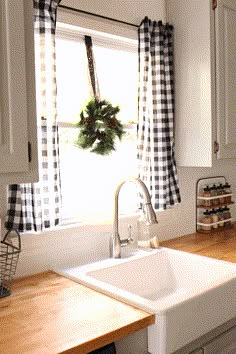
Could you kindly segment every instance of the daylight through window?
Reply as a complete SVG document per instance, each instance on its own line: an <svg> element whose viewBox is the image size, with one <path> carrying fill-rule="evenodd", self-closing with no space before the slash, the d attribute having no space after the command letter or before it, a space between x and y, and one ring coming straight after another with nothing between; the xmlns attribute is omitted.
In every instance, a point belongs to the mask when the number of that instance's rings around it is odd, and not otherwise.
<svg viewBox="0 0 236 354"><path fill-rule="evenodd" d="M57 62L57 103L60 140L60 156L63 210L63 220L69 222L78 221L83 222L92 221L96 222L110 219L112 212L113 193L116 186L121 180L130 175L137 176L137 154L136 147L138 84L138 62L137 43L123 41L119 39L93 36L93 49L101 97L108 100L114 105L118 104L120 108L119 118L125 126L126 134L121 142L116 142L117 150L108 156L100 156L78 148L74 144L79 131L75 124L79 119L79 114L91 96L85 44L84 43L83 33L76 32L65 33L58 27L57 32L56 44ZM123 188L120 197L120 207L121 213L126 214L134 212L137 208L136 189L132 183Z"/></svg>

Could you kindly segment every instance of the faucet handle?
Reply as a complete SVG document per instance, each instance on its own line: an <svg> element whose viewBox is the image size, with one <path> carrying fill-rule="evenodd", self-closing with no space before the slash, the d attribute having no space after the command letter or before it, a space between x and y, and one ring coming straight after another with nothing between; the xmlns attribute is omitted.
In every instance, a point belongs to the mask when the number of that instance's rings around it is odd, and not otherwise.
<svg viewBox="0 0 236 354"><path fill-rule="evenodd" d="M130 236L126 239L121 240L121 247L123 247L127 246L127 245L132 243L134 241L131 236L132 230L132 226L130 225L128 225L129 235Z"/></svg>
<svg viewBox="0 0 236 354"><path fill-rule="evenodd" d="M133 239L129 237L129 238L121 240L121 247L123 247L127 246L127 245L132 243L134 240Z"/></svg>

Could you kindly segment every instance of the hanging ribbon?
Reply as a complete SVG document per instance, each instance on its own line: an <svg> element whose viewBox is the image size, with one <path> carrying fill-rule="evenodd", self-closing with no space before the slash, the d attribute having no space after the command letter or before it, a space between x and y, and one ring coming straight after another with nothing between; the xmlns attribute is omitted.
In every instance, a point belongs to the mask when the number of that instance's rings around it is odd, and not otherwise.
<svg viewBox="0 0 236 354"><path fill-rule="evenodd" d="M86 47L88 63L90 79L91 87L92 87L93 95L99 102L100 99L100 95L98 82L96 73L95 68L95 63L93 53L92 42L92 38L89 36L85 36L84 38Z"/></svg>

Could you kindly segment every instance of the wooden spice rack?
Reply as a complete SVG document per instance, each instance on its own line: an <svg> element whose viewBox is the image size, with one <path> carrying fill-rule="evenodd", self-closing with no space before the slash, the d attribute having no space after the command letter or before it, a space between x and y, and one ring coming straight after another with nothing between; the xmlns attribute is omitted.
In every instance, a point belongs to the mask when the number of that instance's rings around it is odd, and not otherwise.
<svg viewBox="0 0 236 354"><path fill-rule="evenodd" d="M222 208L233 204L235 203L231 199L234 194L230 193L209 197L205 197L200 195L200 191L203 186L207 185L226 184L226 178L223 176L217 176L215 177L208 177L199 179L196 184L196 231L200 233L209 233L216 232L220 230L232 228L233 227L232 222L233 218L232 217L222 220L215 222L209 223L206 225L212 229L208 230L204 230L202 227L207 226L199 220L200 210L203 209L206 211L211 211L214 209ZM218 200L220 199L225 202L219 202L213 205L206 206L201 204L199 206L199 201L209 201Z"/></svg>

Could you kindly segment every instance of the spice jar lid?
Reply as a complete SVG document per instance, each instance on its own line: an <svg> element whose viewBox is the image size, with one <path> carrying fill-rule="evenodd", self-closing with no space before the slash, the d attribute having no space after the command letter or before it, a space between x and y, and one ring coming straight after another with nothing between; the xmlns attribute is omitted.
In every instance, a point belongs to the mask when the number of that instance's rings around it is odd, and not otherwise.
<svg viewBox="0 0 236 354"><path fill-rule="evenodd" d="M204 212L202 213L205 215L211 215L211 211L207 210Z"/></svg>
<svg viewBox="0 0 236 354"><path fill-rule="evenodd" d="M204 188L204 192L205 191L209 192L211 190L208 185Z"/></svg>

